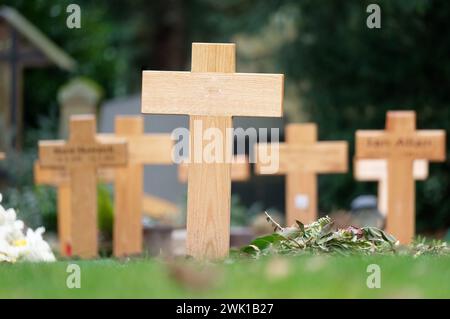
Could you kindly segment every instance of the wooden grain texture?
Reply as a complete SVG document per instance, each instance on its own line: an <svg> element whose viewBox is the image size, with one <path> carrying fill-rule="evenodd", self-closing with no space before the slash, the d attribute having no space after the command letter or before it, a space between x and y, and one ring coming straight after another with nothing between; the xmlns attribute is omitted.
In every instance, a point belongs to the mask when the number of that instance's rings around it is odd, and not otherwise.
<svg viewBox="0 0 450 319"><path fill-rule="evenodd" d="M201 134L210 129L218 131L227 138L226 131L232 128L232 116L281 116L283 99L283 75L275 75L235 74L235 44L226 44L193 43L191 73L175 72L144 72L142 88L142 113L171 114L190 114L190 138L191 160L188 170L187 238L186 245L187 254L199 259L219 259L227 256L229 249L231 174L231 161L220 161L206 162L202 160L193 162L198 157L192 154L199 148L202 152L207 143L201 139ZM223 153L232 154L232 140L225 140L223 144ZM201 125L200 132L195 130L197 124Z"/></svg>
<svg viewBox="0 0 450 319"><path fill-rule="evenodd" d="M382 159L367 159L363 160L354 160L354 176L357 181L374 181L378 182L378 208L383 215L386 216L388 208L388 196L389 194L387 182L387 178L388 174L387 170L387 161ZM428 162L425 160L415 160L413 163L413 178L416 180L426 180L428 177Z"/></svg>
<svg viewBox="0 0 450 319"><path fill-rule="evenodd" d="M250 167L248 157L244 155L236 155L233 157L233 161L231 165L231 180L235 182L242 182L247 181L250 177ZM186 183L188 178L188 164L183 163L178 165L178 180L182 183Z"/></svg>
<svg viewBox="0 0 450 319"><path fill-rule="evenodd" d="M188 170L187 233L187 240L186 244L187 254L199 259L220 259L228 256L229 247L230 225L231 176L231 164L226 162L221 163L190 163ZM232 127L232 117L220 117L190 116L190 127L193 127L195 121L202 121L204 130L211 128L219 129L225 135L226 129ZM195 134L190 134L190 142L193 148L195 148ZM203 147L207 144L204 142Z"/></svg>
<svg viewBox="0 0 450 319"><path fill-rule="evenodd" d="M170 114L184 114L210 116L249 116L278 117L282 116L283 82L283 74L263 74L237 73L213 71L202 71L194 65L192 72L143 71L143 78L142 108L144 113ZM193 45L193 50L197 50L198 46Z"/></svg>
<svg viewBox="0 0 450 319"><path fill-rule="evenodd" d="M194 156L190 154L191 159L188 170L187 230L186 253L198 259L219 259L228 257L230 236L230 211L231 189L231 164L226 162L222 163L194 163ZM194 43L192 47L192 59L191 72L210 72L235 73L235 46L228 44L198 44ZM217 112L212 116L190 115L190 150L196 150L196 143L202 143L202 150L207 141L196 140L199 132L192 132L196 122L202 124L202 135L205 130L212 128L220 130L222 136L226 136L226 130L232 127L232 116L217 116L225 114L223 110L218 110L214 105L222 103L215 99L208 99L208 107L214 108ZM229 105L222 104L222 108L227 109ZM229 146L225 142L224 149ZM189 114L193 111L188 109Z"/></svg>
<svg viewBox="0 0 450 319"><path fill-rule="evenodd" d="M446 133L442 130L416 130L416 114L412 111L388 111L386 119L386 131L356 131L356 146L355 155L356 159L385 158L387 162L387 186L388 190L387 209L386 230L396 236L402 244L406 244L412 241L415 231L415 190L413 170L414 160L419 159L433 161L444 161L446 153L445 146Z"/></svg>
<svg viewBox="0 0 450 319"><path fill-rule="evenodd" d="M71 251L71 255L83 258L92 258L97 256L98 250L97 205L97 169L101 166L118 166L127 164L127 146L124 140L116 141L109 143L102 143L98 142L95 135L96 127L95 117L88 115L70 117L70 136L68 141L39 141L39 163L44 168L52 168L63 169L69 171L70 207L69 213L70 227L70 240L67 251Z"/></svg>

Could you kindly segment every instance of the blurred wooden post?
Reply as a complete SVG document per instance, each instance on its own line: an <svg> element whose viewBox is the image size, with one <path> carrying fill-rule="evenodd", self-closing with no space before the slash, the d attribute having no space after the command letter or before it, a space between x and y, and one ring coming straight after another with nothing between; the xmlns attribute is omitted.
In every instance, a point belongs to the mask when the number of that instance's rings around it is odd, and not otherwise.
<svg viewBox="0 0 450 319"><path fill-rule="evenodd" d="M286 224L290 226L296 222L296 220L306 224L314 221L318 218L317 207L317 174L336 173L345 173L348 169L348 143L343 141L327 141L317 142L317 129L316 125L312 123L306 124L291 124L286 127L286 143L271 144L274 152L279 152L279 169L275 172L266 173L263 169L263 164L259 161L256 163L255 170L257 174L282 174L286 175ZM256 154L260 153L262 149L269 146L265 143L260 143L256 145Z"/></svg>
<svg viewBox="0 0 450 319"><path fill-rule="evenodd" d="M446 134L444 130L416 130L416 113L412 111L388 111L386 121L386 130L378 131L356 131L356 159L387 159L387 186L389 190L387 212L386 230L394 235L401 243L406 244L411 242L415 233L415 189L413 173L413 161L417 159L424 159L430 161L445 161L446 154L445 145Z"/></svg>
<svg viewBox="0 0 450 319"><path fill-rule="evenodd" d="M84 258L91 258L97 256L98 250L97 207L97 168L102 167L115 167L127 164L127 146L125 141L110 141L106 143L99 142L95 137L96 127L95 117L88 115L71 116L70 125L70 136L68 141L39 141L39 161L43 168L67 169L70 177L70 211L74 214L71 219L70 235L72 255Z"/></svg>
<svg viewBox="0 0 450 319"><path fill-rule="evenodd" d="M382 159L372 159L356 160L355 158L354 165L354 175L356 180L361 181L378 181L378 208L383 215L386 216L388 205L388 198L389 194L387 182L387 161ZM428 162L425 160L415 160L413 164L413 176L415 180L426 180L428 177Z"/></svg>
<svg viewBox="0 0 450 319"><path fill-rule="evenodd" d="M117 116L115 122L115 134L99 134L99 140L107 142L109 138L120 137L126 139L128 146L128 164L124 167L117 169L115 173L115 204L114 208L115 214L113 236L113 252L116 257L135 255L142 253L143 241L142 214L143 212L143 165L172 164L172 151L173 141L170 134L144 134L144 119L140 116Z"/></svg>
<svg viewBox="0 0 450 319"><path fill-rule="evenodd" d="M227 132L232 128L232 116L274 116L278 117L282 116L283 75L245 74L235 73L235 44L225 44L193 43L191 72L175 72L143 71L142 112L156 114L190 114L190 157L188 173L187 236L187 254L200 259L215 259L227 257L229 250L230 232L231 154L233 141ZM203 158L203 148L209 143L201 137L207 131L212 130L222 137L222 157L206 163Z"/></svg>
<svg viewBox="0 0 450 319"><path fill-rule="evenodd" d="M68 171L63 169L59 169L43 168L37 160L34 164L34 183L37 185L49 185L57 188L57 221L58 235L60 247L60 254L65 257L71 257L71 238L70 233L72 212L71 211L71 203L70 196L71 192L70 185L70 177ZM114 182L114 171L111 169L98 169L98 178L100 183L110 183Z"/></svg>

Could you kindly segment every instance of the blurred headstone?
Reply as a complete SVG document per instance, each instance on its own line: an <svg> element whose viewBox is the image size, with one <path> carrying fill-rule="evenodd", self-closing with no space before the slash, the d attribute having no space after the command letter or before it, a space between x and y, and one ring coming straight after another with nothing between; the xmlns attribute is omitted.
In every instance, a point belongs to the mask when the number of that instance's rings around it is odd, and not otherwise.
<svg viewBox="0 0 450 319"><path fill-rule="evenodd" d="M377 197L372 195L362 195L357 197L353 200L351 204L352 222L353 225L359 227L370 226L375 227L382 228L384 224L384 218L378 209L377 204Z"/></svg>
<svg viewBox="0 0 450 319"><path fill-rule="evenodd" d="M87 78L78 77L71 80L61 88L58 93L58 101L61 107L60 114L60 118L59 133L61 138L66 139L68 136L68 130L69 120L72 115L87 114L97 115L97 106L102 95L102 89L97 83Z"/></svg>

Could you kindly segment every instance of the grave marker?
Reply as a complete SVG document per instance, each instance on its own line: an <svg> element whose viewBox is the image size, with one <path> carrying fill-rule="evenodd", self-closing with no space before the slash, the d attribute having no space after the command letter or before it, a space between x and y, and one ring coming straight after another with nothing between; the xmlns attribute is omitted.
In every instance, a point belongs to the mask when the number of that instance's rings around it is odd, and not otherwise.
<svg viewBox="0 0 450 319"><path fill-rule="evenodd" d="M100 134L99 139L105 142L114 137L122 137L126 139L128 146L128 162L127 166L119 168L115 171L115 202L114 206L115 213L113 239L114 238L113 250L115 257L139 254L142 252L143 242L142 216L143 208L143 166L148 165L169 164L173 164L172 153L173 141L170 134L144 134L144 119L140 116L117 116L115 122L115 134Z"/></svg>
<svg viewBox="0 0 450 319"><path fill-rule="evenodd" d="M382 159L368 159L364 160L354 160L354 175L356 180L361 181L378 181L378 208L383 215L386 216L388 201L387 174L387 161ZM428 177L428 162L425 160L415 160L413 166L413 175L415 180L426 180Z"/></svg>
<svg viewBox="0 0 450 319"><path fill-rule="evenodd" d="M282 116L283 83L283 75L271 74L255 74L235 73L235 44L225 44L193 43L191 72L144 71L142 89L142 113L190 115L190 138L190 160L188 172L187 237L187 254L197 258L223 258L228 256L230 236L230 196L231 190L230 159L208 163L196 160L198 149L202 150L206 142L200 138L208 129L219 130L223 139L221 143L224 154L231 154L232 139L225 132L232 127L232 116L269 116L278 117ZM200 126L200 132L196 131Z"/></svg>
<svg viewBox="0 0 450 319"><path fill-rule="evenodd" d="M286 126L285 136L287 142L276 145L274 151L279 151L279 169L275 174L286 174L286 225L293 225L297 219L303 223L309 223L317 219L317 174L334 173L343 173L347 171L348 167L348 146L347 142L341 141L329 141L317 142L317 126L312 123L306 124L290 124ZM255 167L256 174L266 174L261 168L261 163L258 161ZM256 155L260 152L262 147L267 147L266 143L260 143L256 145Z"/></svg>
<svg viewBox="0 0 450 319"><path fill-rule="evenodd" d="M127 146L125 140L121 141L116 140L105 143L98 141L95 134L96 130L95 117L90 115L79 115L71 117L70 123L70 136L68 141L39 141L39 161L41 166L45 168L63 169L68 170L70 178L70 211L74 213L71 221L70 234L72 255L87 258L97 257L98 251L97 206L97 169L101 167L116 167L127 164Z"/></svg>
<svg viewBox="0 0 450 319"><path fill-rule="evenodd" d="M49 185L57 188L57 224L60 247L60 255L67 257L71 256L70 234L71 220L70 187L70 177L68 171L63 169L56 169L42 168L37 160L34 164L34 183L38 185ZM106 183L112 183L114 180L114 171L111 169L98 169L98 176L99 182Z"/></svg>
<svg viewBox="0 0 450 319"><path fill-rule="evenodd" d="M389 192L387 210L388 219L386 226L387 232L391 233L403 244L410 243L414 236L415 232L415 186L413 174L413 162L417 159L422 159L430 161L445 161L445 142L446 136L444 130L416 130L416 113L412 111L388 111L386 121L386 130L356 131L356 159L387 159L387 185Z"/></svg>

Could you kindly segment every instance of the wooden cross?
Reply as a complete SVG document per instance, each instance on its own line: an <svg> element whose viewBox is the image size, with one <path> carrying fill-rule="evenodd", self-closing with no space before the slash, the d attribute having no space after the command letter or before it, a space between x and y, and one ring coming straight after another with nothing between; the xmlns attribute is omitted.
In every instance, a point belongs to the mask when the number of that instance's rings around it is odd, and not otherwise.
<svg viewBox="0 0 450 319"><path fill-rule="evenodd" d="M102 167L116 167L127 164L127 146L125 140L117 141L99 142L96 137L96 126L95 117L91 115L77 115L70 118L70 136L68 141L39 141L39 162L42 167L68 170L70 178L70 211L74 213L71 221L70 234L72 251L72 255L87 258L97 257L98 251L97 206L97 168Z"/></svg>
<svg viewBox="0 0 450 319"><path fill-rule="evenodd" d="M34 164L34 182L38 185L49 185L57 188L57 224L60 247L60 254L65 257L71 257L71 240L70 236L71 220L72 213L71 212L71 203L70 196L71 192L70 187L70 177L68 171L63 169L57 169L43 168L37 160ZM106 168L108 169L98 169L98 180L102 183L110 183L114 182L114 170Z"/></svg>
<svg viewBox="0 0 450 319"><path fill-rule="evenodd" d="M347 142L341 141L331 141L317 142L317 126L312 123L306 124L288 124L285 130L286 142L273 145L275 147L274 151L279 152L279 169L275 174L286 174L286 225L293 225L297 219L303 223L309 223L314 221L318 218L317 207L317 174L334 173L343 173L347 171L348 167L348 146ZM261 162L257 160L255 168L256 174L267 174L262 168ZM260 143L256 145L256 154L260 153L262 149L269 146L264 143Z"/></svg>
<svg viewBox="0 0 450 319"><path fill-rule="evenodd" d="M178 72L144 71L142 89L142 112L156 114L186 114L190 116L190 160L188 173L187 234L186 250L188 255L198 258L218 259L228 256L230 235L231 152L232 138L225 133L232 128L232 116L266 116L282 117L283 81L283 74L255 74L235 73L235 44L225 44L193 43L191 72ZM207 142L202 137L205 132L212 130L219 132L222 138L223 154L229 154L223 159L207 163L203 160L202 151Z"/></svg>
<svg viewBox="0 0 450 319"><path fill-rule="evenodd" d="M99 139L105 142L112 138L119 137L125 138L128 144L128 166L117 169L115 173L115 211L113 237L113 252L116 257L140 254L142 252L143 242L142 216L143 208L143 165L172 164L172 147L174 143L170 134L144 134L144 119L140 116L117 116L115 120L115 134L100 134Z"/></svg>
<svg viewBox="0 0 450 319"><path fill-rule="evenodd" d="M386 121L386 130L376 131L356 131L356 151L355 158L360 159L387 159L387 186L389 191L387 213L388 217L386 227L387 232L391 233L403 244L410 243L414 236L415 232L415 187L413 173L413 162L417 159L424 159L430 161L445 161L445 143L446 135L444 130L416 130L416 113L412 111L388 111Z"/></svg>
<svg viewBox="0 0 450 319"><path fill-rule="evenodd" d="M247 156L243 155L235 155L233 161L231 165L231 171L230 175L231 181L241 182L246 181L250 178L250 171L249 162ZM188 164L180 164L178 167L178 180L182 183L186 183L188 179Z"/></svg>
<svg viewBox="0 0 450 319"><path fill-rule="evenodd" d="M387 184L387 161L382 159L366 159L362 160L354 160L354 175L356 180L363 181L378 181L378 208L383 215L386 216L389 194ZM413 166L413 176L415 180L426 180L428 177L428 162L425 160L415 160Z"/></svg>

